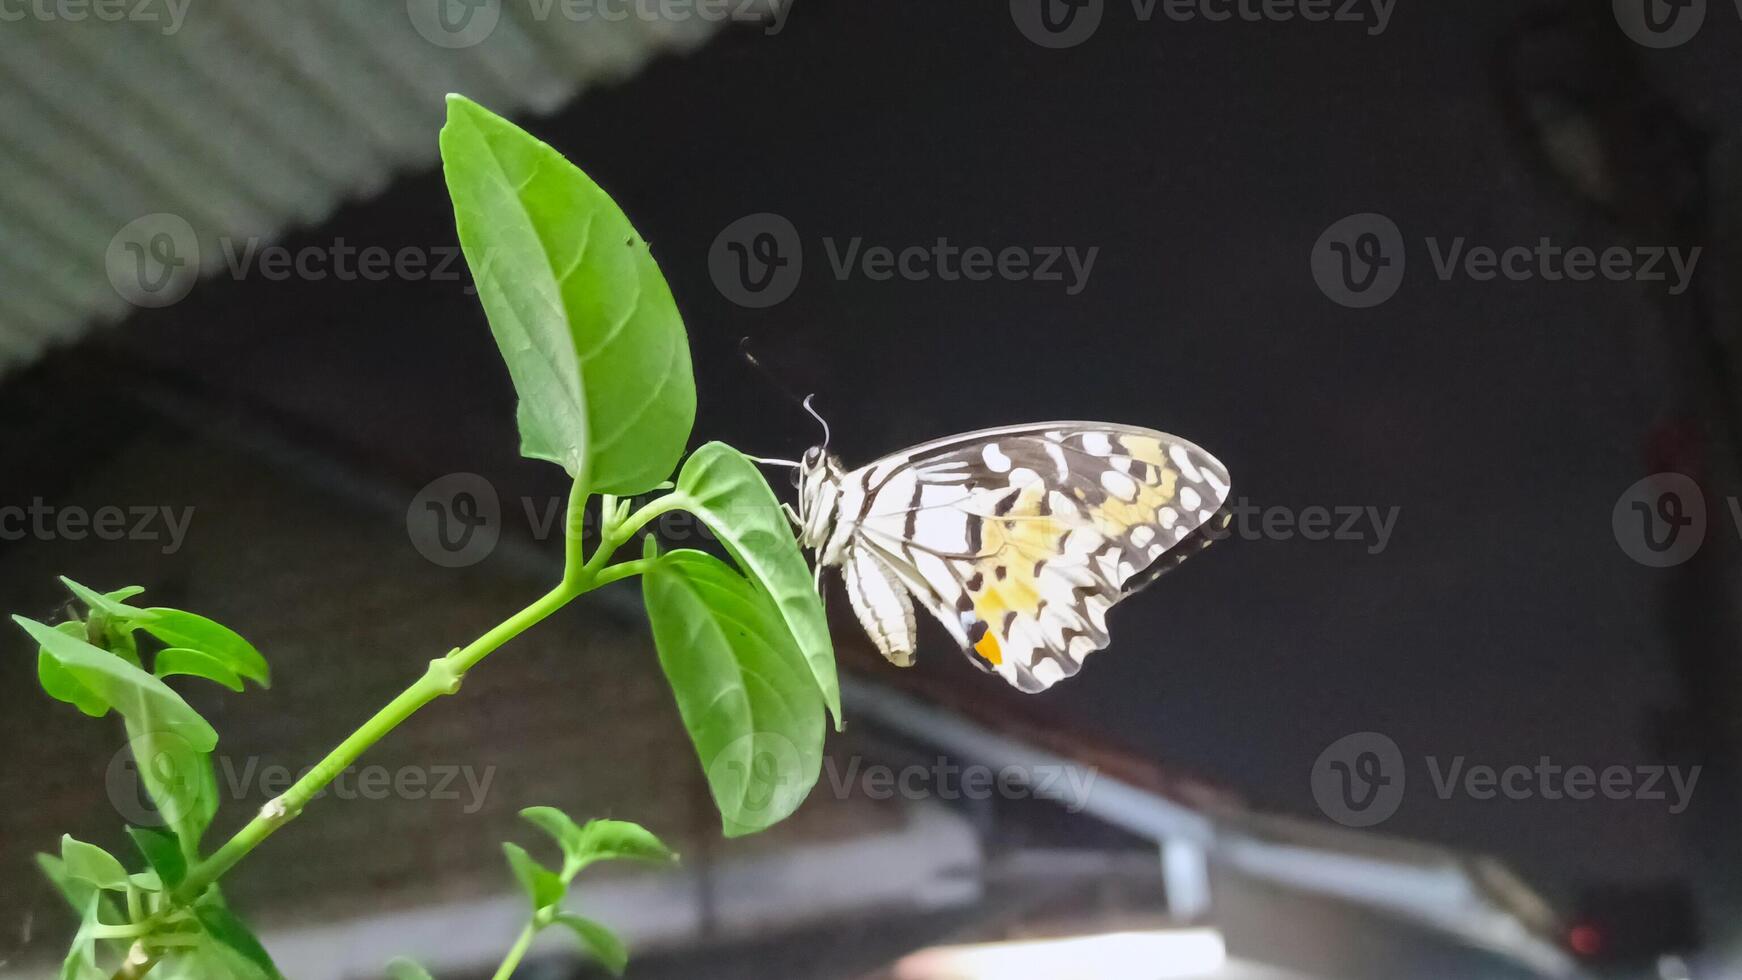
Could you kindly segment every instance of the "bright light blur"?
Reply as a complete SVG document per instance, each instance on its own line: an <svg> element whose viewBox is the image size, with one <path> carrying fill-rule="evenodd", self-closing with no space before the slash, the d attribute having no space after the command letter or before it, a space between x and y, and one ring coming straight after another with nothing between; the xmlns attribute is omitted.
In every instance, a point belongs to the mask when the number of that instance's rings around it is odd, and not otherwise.
<svg viewBox="0 0 1742 980"><path fill-rule="evenodd" d="M1226 949L1222 935L1215 929L1183 929L1163 931L1128 932L1050 940L1023 941L929 949L910 955L895 965L895 980L1167 980L1216 976L1226 965Z"/></svg>

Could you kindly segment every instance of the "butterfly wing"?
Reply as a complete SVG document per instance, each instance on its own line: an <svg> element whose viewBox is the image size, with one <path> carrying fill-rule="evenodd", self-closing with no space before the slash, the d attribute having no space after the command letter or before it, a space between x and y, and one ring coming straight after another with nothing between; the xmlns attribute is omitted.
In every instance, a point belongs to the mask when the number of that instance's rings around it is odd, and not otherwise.
<svg viewBox="0 0 1742 980"><path fill-rule="evenodd" d="M1226 519L1221 510L1230 490L1226 469L1212 456L1188 441L1154 430L1101 423L1059 422L986 430L922 445L847 475L839 512L850 525L851 552L872 554L943 624L974 662L1025 691L1038 692L1079 671L1087 655L1108 645L1106 614L1113 604L1209 540L1205 532Z"/></svg>
<svg viewBox="0 0 1742 980"><path fill-rule="evenodd" d="M851 604L862 625L887 660L899 667L911 667L915 661L916 627L910 595L876 551L869 547L851 546L842 564L844 582Z"/></svg>

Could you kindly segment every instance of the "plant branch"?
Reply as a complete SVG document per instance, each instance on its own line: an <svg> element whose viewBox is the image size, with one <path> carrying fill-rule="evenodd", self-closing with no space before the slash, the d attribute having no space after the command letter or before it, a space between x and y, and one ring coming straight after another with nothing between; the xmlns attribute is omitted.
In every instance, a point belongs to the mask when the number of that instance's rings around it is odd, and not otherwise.
<svg viewBox="0 0 1742 980"><path fill-rule="evenodd" d="M537 930L535 924L528 924L522 931L493 976L492 980L509 980L528 950Z"/></svg>

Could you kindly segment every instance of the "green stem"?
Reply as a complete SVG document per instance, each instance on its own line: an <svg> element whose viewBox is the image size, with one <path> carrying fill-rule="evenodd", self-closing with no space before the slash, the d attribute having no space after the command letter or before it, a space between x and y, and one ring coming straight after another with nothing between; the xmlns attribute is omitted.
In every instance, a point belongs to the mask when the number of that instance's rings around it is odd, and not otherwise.
<svg viewBox="0 0 1742 980"><path fill-rule="evenodd" d="M536 933L536 927L532 924L528 924L522 931L497 970L493 975L492 980L509 980L528 950Z"/></svg>
<svg viewBox="0 0 1742 980"><path fill-rule="evenodd" d="M604 507L601 543L590 558L585 557L579 530L587 499L585 472L571 491L566 530L564 576L556 588L463 648L430 662L427 672L332 750L325 758L206 859L195 864L173 894L178 904L193 900L278 829L295 818L305 805L366 751L421 708L441 696L458 692L461 678L483 658L579 596L603 585L644 571L645 559L607 566L612 555L653 518L681 506L683 500L676 493L657 498L620 521L616 507Z"/></svg>

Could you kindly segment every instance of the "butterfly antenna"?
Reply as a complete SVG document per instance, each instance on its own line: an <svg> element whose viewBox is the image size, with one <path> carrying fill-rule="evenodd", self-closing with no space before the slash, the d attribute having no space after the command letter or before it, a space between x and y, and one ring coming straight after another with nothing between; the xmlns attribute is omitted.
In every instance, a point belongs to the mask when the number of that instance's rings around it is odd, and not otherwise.
<svg viewBox="0 0 1742 980"><path fill-rule="evenodd" d="M824 433L822 447L826 450L830 443L831 437L829 424L817 411L812 404L816 394L812 394L805 397L802 402L802 407L821 424Z"/></svg>

